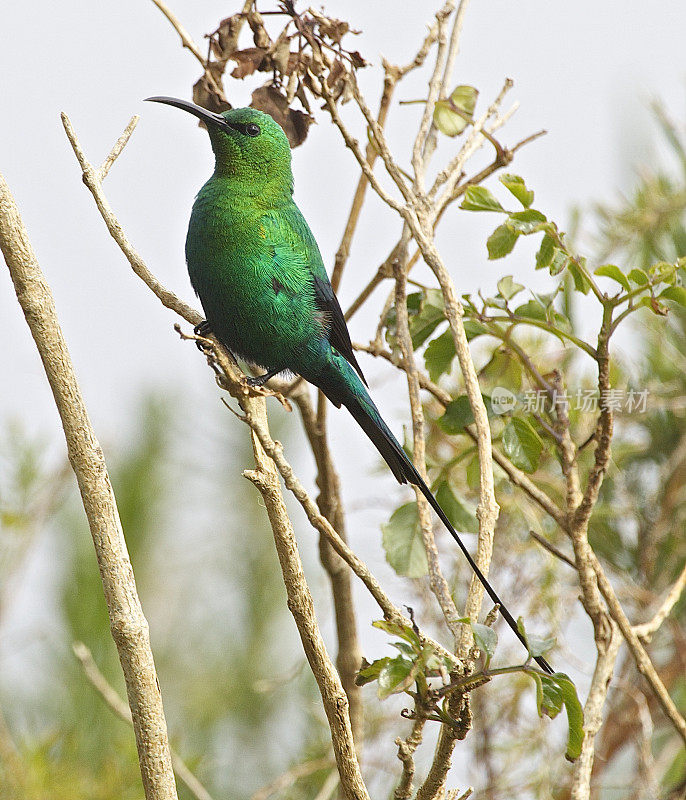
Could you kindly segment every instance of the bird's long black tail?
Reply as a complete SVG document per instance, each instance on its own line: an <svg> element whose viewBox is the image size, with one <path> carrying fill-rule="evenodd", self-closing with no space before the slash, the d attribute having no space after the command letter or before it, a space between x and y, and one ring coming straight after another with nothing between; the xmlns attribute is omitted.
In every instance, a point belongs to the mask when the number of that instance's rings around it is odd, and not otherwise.
<svg viewBox="0 0 686 800"><path fill-rule="evenodd" d="M418 487L454 539L493 603L498 605L500 613L519 640L527 647L526 639L519 629L515 620L508 609L477 565L433 494L414 466L409 458L382 418L373 402L360 383L360 387L365 393L358 392L341 400L378 450L400 483L408 482ZM535 661L546 673L553 674L554 670L542 656L536 656Z"/></svg>

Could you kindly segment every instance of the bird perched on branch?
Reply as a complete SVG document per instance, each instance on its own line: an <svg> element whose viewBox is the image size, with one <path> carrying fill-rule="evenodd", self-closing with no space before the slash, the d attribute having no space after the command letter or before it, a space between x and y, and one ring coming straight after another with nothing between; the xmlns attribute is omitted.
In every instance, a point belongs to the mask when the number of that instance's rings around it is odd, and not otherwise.
<svg viewBox="0 0 686 800"><path fill-rule="evenodd" d="M251 108L234 109L218 114L181 99L154 96L148 100L177 107L201 119L207 127L216 162L214 174L199 191L193 207L186 242L186 257L191 282L201 301L210 329L233 354L267 370L263 375L247 380L255 386L284 371L299 375L320 389L336 407L345 406L381 454L398 481L417 486L451 534L488 594L518 638L526 647L526 640L508 610L472 558L446 514L382 418L367 390L366 381L354 354L345 319L326 272L316 240L294 201L290 145L282 129L269 115ZM535 660L545 672L553 672L544 658L537 656Z"/></svg>

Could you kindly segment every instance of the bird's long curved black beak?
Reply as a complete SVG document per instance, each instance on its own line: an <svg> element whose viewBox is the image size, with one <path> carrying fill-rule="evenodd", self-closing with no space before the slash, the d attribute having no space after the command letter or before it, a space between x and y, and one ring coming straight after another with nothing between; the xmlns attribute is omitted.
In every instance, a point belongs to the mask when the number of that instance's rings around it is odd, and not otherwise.
<svg viewBox="0 0 686 800"><path fill-rule="evenodd" d="M226 128L228 125L224 117L199 106L189 101L165 96L146 97L146 101L161 103L173 106L185 111L195 116L207 124Z"/></svg>

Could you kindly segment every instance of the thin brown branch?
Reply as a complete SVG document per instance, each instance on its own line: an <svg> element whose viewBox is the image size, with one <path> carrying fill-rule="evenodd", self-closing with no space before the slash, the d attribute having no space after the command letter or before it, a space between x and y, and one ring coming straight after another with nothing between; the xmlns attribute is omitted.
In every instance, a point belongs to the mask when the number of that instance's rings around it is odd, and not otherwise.
<svg viewBox="0 0 686 800"><path fill-rule="evenodd" d="M546 550L561 561L576 570L576 565L575 561L549 542L537 532L530 530L528 535Z"/></svg>
<svg viewBox="0 0 686 800"><path fill-rule="evenodd" d="M332 762L328 759L316 759L295 765L285 772L273 781L257 790L251 797L250 800L266 800L270 797L278 792L284 792L301 778L306 777L314 773L332 766Z"/></svg>
<svg viewBox="0 0 686 800"><path fill-rule="evenodd" d="M183 47L188 49L205 70L207 66L207 60L188 32L177 17L162 0L151 0L167 19L178 34L181 40Z"/></svg>
<svg viewBox="0 0 686 800"><path fill-rule="evenodd" d="M349 701L351 725L359 754L363 736L363 709L361 689L355 681L362 659L362 655L357 633L357 624L353 598L350 571L346 563L333 549L324 536L320 534L319 548L320 560L330 579L336 624L338 651L336 661L342 683ZM326 435L325 418L322 414L315 414L306 384L302 385L290 396L299 408L303 424L317 467L317 481L320 491L317 501L319 509L346 543L345 518L340 489L340 481L332 459ZM321 410L325 409L319 392Z"/></svg>
<svg viewBox="0 0 686 800"><path fill-rule="evenodd" d="M89 648L82 642L77 641L72 643L72 649L84 672L85 676L104 701L115 714L126 723L132 725L132 715L129 707L107 680L98 667ZM174 772L197 800L212 800L211 796L173 747L170 747L171 758Z"/></svg>
<svg viewBox="0 0 686 800"><path fill-rule="evenodd" d="M111 208L102 188L100 170L96 170L86 158L68 116L63 112L61 116L64 128L82 170L83 181L93 196L97 207L106 225L109 232L128 260L133 270L156 295L166 307L174 311L193 326L203 321L203 316L163 286L148 269L141 257L128 240ZM125 132L135 124L133 117ZM121 147L112 160L121 153ZM116 144L112 152L116 151Z"/></svg>
<svg viewBox="0 0 686 800"><path fill-rule="evenodd" d="M619 628L629 648L638 670L642 674L665 714L686 745L686 721L676 706L659 676L649 656L628 619L620 603L612 586L594 552L592 550L590 556L597 579L599 588L608 607L608 612Z"/></svg>
<svg viewBox="0 0 686 800"><path fill-rule="evenodd" d="M686 563L681 572L677 579L668 592L658 610L650 621L633 626L633 630L637 637L648 643L669 615L676 604L679 600L686 587Z"/></svg>
<svg viewBox="0 0 686 800"><path fill-rule="evenodd" d="M359 178L343 236L335 256L334 265L331 277L331 283L334 291L338 291L343 271L348 258L353 237L357 227L369 184L367 177L363 171ZM384 128L393 95L398 78L398 71L385 65L384 86L376 119L380 129ZM366 160L371 170L378 155L377 149L369 142L366 149Z"/></svg>
<svg viewBox="0 0 686 800"><path fill-rule="evenodd" d="M306 777L314 773L332 766L332 762L328 759L315 759L295 765L271 782L262 787L251 796L250 800L266 800L270 797L278 792L284 792L301 778Z"/></svg>
<svg viewBox="0 0 686 800"><path fill-rule="evenodd" d="M584 708L584 739L580 756L574 765L570 798L574 800L589 800L591 788L591 778L595 752L595 739L603 720L603 712L618 653L622 640L617 627L614 623L610 623L609 636L598 646L598 654L589 692Z"/></svg>
<svg viewBox="0 0 686 800"><path fill-rule="evenodd" d="M406 300L406 270L407 248L410 236L409 227L405 226L394 271L396 277L395 300L398 340L402 351L407 379L413 429L413 457L414 463L423 479L428 482L425 459L424 417L419 390L418 371L416 367L409 328L409 321ZM460 616L451 595L449 587L442 573L434 537L430 509L427 501L418 487L415 487L419 519L423 542L427 557L430 587L440 606L445 622L453 636L455 650L457 649L462 630L462 624L457 621Z"/></svg>
<svg viewBox="0 0 686 800"><path fill-rule="evenodd" d="M11 275L18 299L42 360L62 423L70 462L75 473L95 547L112 633L126 682L128 698L133 714L133 723L144 790L147 800L177 800L161 695L150 644L148 624L140 604L113 491L102 451L90 422L68 349L60 327L52 294L40 268L17 208L4 178L0 177L0 245Z"/></svg>
<svg viewBox="0 0 686 800"><path fill-rule="evenodd" d="M395 742L398 748L398 758L401 762L403 766L402 774L399 783L394 792L394 800L409 800L412 794L413 788L413 781L415 770L414 753L422 742L424 726L426 722L425 718L419 716L414 719L410 734L404 739L396 738Z"/></svg>
<svg viewBox="0 0 686 800"><path fill-rule="evenodd" d="M288 598L288 606L294 618L311 669L317 682L329 725L334 752L344 795L351 800L368 800L369 796L362 777L356 753L348 709L348 700L338 675L329 657L317 623L313 600L305 578L292 526L285 504L274 462L262 447L262 441L272 441L268 433L265 399L249 397L239 400L251 429L256 469L243 472L262 494L270 521Z"/></svg>
<svg viewBox="0 0 686 800"><path fill-rule="evenodd" d="M430 133L433 129L433 116L436 102L439 98L443 85L442 80L448 54L447 25L448 20L455 8L455 0L448 0L436 14L436 20L438 28L436 57L428 87L428 94L415 140L413 145L411 158L414 175L414 187L417 194L421 196L425 193L425 171L431 146L428 144ZM389 161L385 159L387 168L390 172ZM457 25L452 29L457 31ZM458 47L455 41L454 48Z"/></svg>
<svg viewBox="0 0 686 800"><path fill-rule="evenodd" d="M434 800L440 797L445 790L445 784L448 773L451 767L451 758L457 741L464 739L471 726L472 721L468 695L463 695L458 692L453 692L448 699L448 712L454 719L458 721L459 725L442 725L439 732L438 740L431 766L424 781L418 790L416 796L416 800Z"/></svg>

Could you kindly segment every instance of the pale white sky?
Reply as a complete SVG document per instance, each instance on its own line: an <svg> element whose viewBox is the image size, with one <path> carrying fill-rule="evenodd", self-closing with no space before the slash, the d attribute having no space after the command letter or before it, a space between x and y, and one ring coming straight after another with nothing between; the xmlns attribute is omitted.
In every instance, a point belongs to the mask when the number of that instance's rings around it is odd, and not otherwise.
<svg viewBox="0 0 686 800"><path fill-rule="evenodd" d="M129 399L137 397L141 384L203 381L209 392L201 360L170 333L172 319L137 282L109 237L80 178L58 116L61 109L69 113L88 155L95 161L103 157L133 113L142 114L137 132L107 180L107 194L133 242L160 279L191 301L183 256L185 230L193 195L211 170L210 152L203 132L179 112L143 104L142 98L156 93L187 97L198 74L197 64L153 4L143 0L85 4L67 0L56 10L52 4L7 4L2 11L3 46L0 51L3 112L0 130L0 167L16 197L52 290L97 431L105 441L126 421ZM509 97L521 107L501 137L508 144L544 126L550 133L521 153L511 168L524 174L537 193L537 204L564 222L571 205L611 197L626 186L627 166L653 148L646 102L659 95L677 119L685 119L686 63L683 56L686 5L680 0L665 0L649 7L637 0L566 3L545 0L472 2L467 14L455 81L478 85L482 105L496 93L506 75L516 80ZM296 197L316 235L328 266L337 247L356 174L350 154L342 148L323 114L305 146L295 153ZM60 436L48 389L4 269L0 271L0 317L5 345L0 352L0 415L15 414L51 436ZM364 31L355 44L377 66L380 54L401 61L423 34L431 2L329 2L326 7ZM494 222L486 216L456 212L444 220L439 241L460 289L492 288L502 265L486 262L484 241ZM398 235L396 221L377 204L361 227L340 293L344 308ZM215 0L178 0L173 7L197 41L233 8ZM391 140L400 153L406 148L419 111L413 106L394 110L390 125ZM526 278L532 266L522 250L505 268ZM398 95L408 99L422 96L424 76L416 75ZM353 340L369 339L371 314L351 324ZM374 66L363 72L363 84L374 99L380 73ZM248 100L248 86L230 84L227 91L236 105ZM384 373L383 365L369 363L366 371Z"/></svg>

